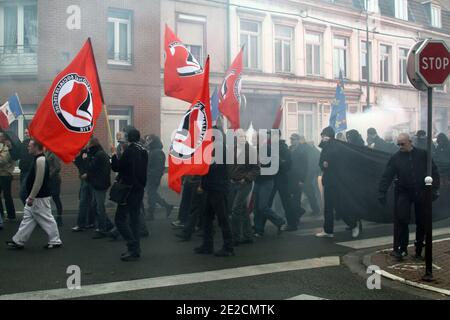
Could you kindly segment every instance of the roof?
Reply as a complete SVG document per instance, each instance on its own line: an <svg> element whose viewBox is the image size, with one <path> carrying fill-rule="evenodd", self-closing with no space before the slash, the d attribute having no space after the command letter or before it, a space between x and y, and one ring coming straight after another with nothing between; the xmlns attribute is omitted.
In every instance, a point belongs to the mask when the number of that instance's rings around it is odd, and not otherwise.
<svg viewBox="0 0 450 320"><path fill-rule="evenodd" d="M450 34L450 0L408 0L408 18L409 22L423 26L425 29L430 30L430 28L433 30ZM365 0L321 0L324 2L347 8L351 8L360 11L364 9L364 4ZM395 18L395 1L391 0L378 0L380 13L381 15ZM431 18L430 3L433 3L441 7L442 19L441 17L442 24L442 28L433 28L431 25Z"/></svg>

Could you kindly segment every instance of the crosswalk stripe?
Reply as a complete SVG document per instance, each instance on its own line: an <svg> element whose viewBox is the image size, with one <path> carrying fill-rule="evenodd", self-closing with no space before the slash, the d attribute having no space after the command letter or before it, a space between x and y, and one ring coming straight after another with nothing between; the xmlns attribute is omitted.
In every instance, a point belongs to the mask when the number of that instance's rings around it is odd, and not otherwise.
<svg viewBox="0 0 450 320"><path fill-rule="evenodd" d="M242 267L210 271L186 274L159 277L136 280L87 285L78 290L60 289L46 290L0 295L0 300L46 300L69 299L110 294L117 293L174 286L240 278L291 271L305 270L318 268L340 266L340 256L330 256L326 257L269 264Z"/></svg>
<svg viewBox="0 0 450 320"><path fill-rule="evenodd" d="M359 249L363 249L387 245L391 244L393 240L393 235L381 237L350 241L337 243L339 245L347 247L358 250ZM450 228L440 228L433 230L433 236L440 236L450 234ZM414 238L416 233L410 233L410 238Z"/></svg>
<svg viewBox="0 0 450 320"><path fill-rule="evenodd" d="M314 235L322 231L323 231L322 227L317 227L319 228L313 228L300 230L297 232L292 233L297 236L309 236ZM363 222L363 230L367 230L389 226L391 224L380 224L368 222ZM348 227L345 225L338 225L334 227L334 233L347 232L351 232L346 229Z"/></svg>
<svg viewBox="0 0 450 320"><path fill-rule="evenodd" d="M287 299L288 300L329 300L327 299L311 295L303 294Z"/></svg>

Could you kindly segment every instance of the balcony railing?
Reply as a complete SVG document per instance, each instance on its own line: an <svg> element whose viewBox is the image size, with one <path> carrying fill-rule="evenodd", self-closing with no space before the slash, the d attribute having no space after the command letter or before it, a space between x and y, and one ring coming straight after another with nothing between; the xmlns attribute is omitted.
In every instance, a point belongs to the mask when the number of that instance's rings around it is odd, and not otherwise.
<svg viewBox="0 0 450 320"><path fill-rule="evenodd" d="M37 58L37 54L38 46L34 45L16 45L12 46L0 46L0 76L19 75L33 75L37 73L37 67L38 63Z"/></svg>

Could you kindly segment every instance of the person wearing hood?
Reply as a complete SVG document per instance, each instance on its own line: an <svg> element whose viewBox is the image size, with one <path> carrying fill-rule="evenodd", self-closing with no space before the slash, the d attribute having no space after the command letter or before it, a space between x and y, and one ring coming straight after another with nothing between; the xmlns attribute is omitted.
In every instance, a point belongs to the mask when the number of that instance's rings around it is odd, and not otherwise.
<svg viewBox="0 0 450 320"><path fill-rule="evenodd" d="M377 150L389 153L390 152L390 148L386 142L380 137L379 136L375 128L369 128L367 131L367 141L368 147Z"/></svg>
<svg viewBox="0 0 450 320"><path fill-rule="evenodd" d="M364 141L360 134L357 130L351 129L353 130L349 130L346 134L347 142L354 145L364 147L365 145Z"/></svg>
<svg viewBox="0 0 450 320"><path fill-rule="evenodd" d="M160 139L157 135L151 134L153 135L148 136L146 141L149 153L147 173L147 183L146 187L148 206L148 213L151 220L154 220L154 214L156 207L156 203L166 209L166 217L169 217L173 209L173 205L168 204L158 193L158 189L160 185L163 174L164 176L166 156L163 150L163 145Z"/></svg>
<svg viewBox="0 0 450 320"><path fill-rule="evenodd" d="M414 147L427 151L427 135L426 131L422 130L418 130L416 134L414 143ZM432 155L435 151L435 147L434 144L431 145L432 149Z"/></svg>
<svg viewBox="0 0 450 320"><path fill-rule="evenodd" d="M433 156L435 161L442 162L450 162L450 143L448 138L444 133L440 133L437 137L437 145L435 149L434 154Z"/></svg>
<svg viewBox="0 0 450 320"><path fill-rule="evenodd" d="M105 203L107 191L111 185L111 168L109 156L105 152L100 144L98 138L92 137L88 144L88 148L86 173L81 176L81 178L86 180L89 185L92 189L92 202L91 206L96 209L96 211L98 222L98 226L93 239L105 238L114 227L113 223L109 219L106 212Z"/></svg>
<svg viewBox="0 0 450 320"><path fill-rule="evenodd" d="M327 127L321 132L322 141L319 146L322 150L320 157L319 165L323 171L322 182L324 189L324 224L323 231L317 234L316 237L323 238L334 238L334 217L335 213L340 216L352 231L352 237L355 238L359 237L361 227L355 217L344 214L342 206L339 199L339 192L340 192L338 179L335 173L335 165L339 158L339 149L334 137L335 137L335 132L333 128Z"/></svg>

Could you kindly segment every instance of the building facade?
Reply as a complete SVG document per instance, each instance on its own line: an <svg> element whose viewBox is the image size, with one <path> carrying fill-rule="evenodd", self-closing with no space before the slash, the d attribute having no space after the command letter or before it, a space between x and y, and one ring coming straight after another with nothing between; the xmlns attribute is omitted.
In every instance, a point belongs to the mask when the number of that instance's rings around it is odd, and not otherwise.
<svg viewBox="0 0 450 320"><path fill-rule="evenodd" d="M12 129L22 138L27 121L31 120L39 103L47 92L54 77L71 61L88 37L92 40L95 56L109 117L109 122L113 136L126 125L134 125L144 133L159 133L161 129L160 124L160 96L161 90L159 53L160 43L160 13L159 1L117 0L96 1L84 0L0 0L0 97L4 102L11 94L18 93L26 116L13 123ZM63 192L72 192L76 190L78 177L72 164L63 168ZM94 135L99 137L104 147L109 150L108 137L105 114L101 113Z"/></svg>
<svg viewBox="0 0 450 320"><path fill-rule="evenodd" d="M271 127L280 103L284 107L282 130L285 137L295 132L305 135L308 140L318 142L321 129L327 127L340 71L345 79L345 91L348 107L348 126L362 131L371 126L377 127L379 131L412 132L425 127L426 119L426 94L418 92L409 83L406 72L407 56L410 48L419 40L429 38L445 39L450 44L450 1L384 0L288 0L266 1L259 0L217 1L161 0L161 25L169 24L187 44L197 46L193 52L201 59L210 53L212 61L212 86L219 84L230 61L244 45L243 103L241 107L241 126L246 129L252 126L256 129ZM162 96L162 122L169 126L161 132L165 142L169 143L171 130L175 129L187 104ZM448 85L435 91L435 133L443 132L448 134L450 98L449 89Z"/></svg>

